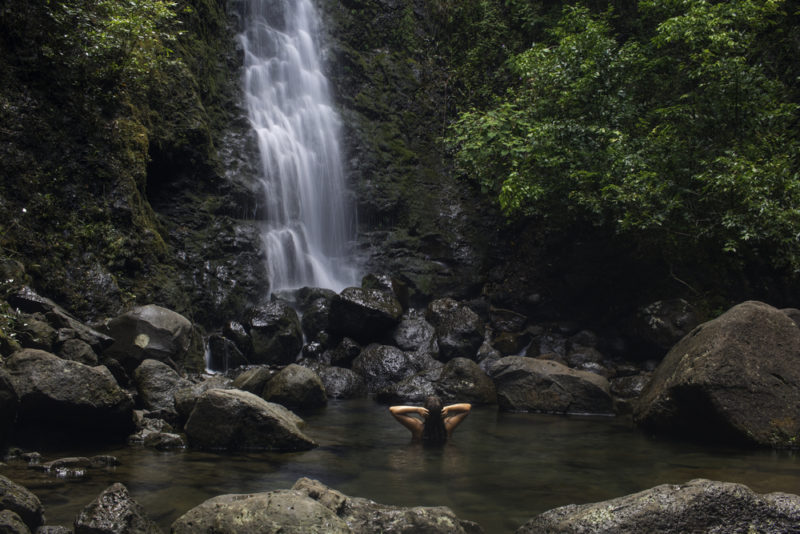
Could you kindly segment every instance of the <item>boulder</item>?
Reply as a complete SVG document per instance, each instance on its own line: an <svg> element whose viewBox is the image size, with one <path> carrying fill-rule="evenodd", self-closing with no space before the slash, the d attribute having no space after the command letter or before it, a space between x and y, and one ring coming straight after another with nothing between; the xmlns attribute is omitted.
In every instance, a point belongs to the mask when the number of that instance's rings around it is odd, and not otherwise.
<svg viewBox="0 0 800 534"><path fill-rule="evenodd" d="M18 514L10 510L0 510L0 533L5 534L31 534L31 530L27 527Z"/></svg>
<svg viewBox="0 0 800 534"><path fill-rule="evenodd" d="M240 350L235 342L222 335L217 334L213 334L208 337L207 346L207 368L214 371L225 371L249 364L249 362Z"/></svg>
<svg viewBox="0 0 800 534"><path fill-rule="evenodd" d="M495 404L498 400L494 383L474 361L464 358L455 358L442 367L420 372L396 384L391 385L378 392L377 397L379 401L389 403L407 403L422 404L428 396L438 396L445 402L468 402L474 404Z"/></svg>
<svg viewBox="0 0 800 534"><path fill-rule="evenodd" d="M532 339L532 335L528 332L501 332L492 339L492 344L502 355L516 355L518 354L529 345Z"/></svg>
<svg viewBox="0 0 800 534"><path fill-rule="evenodd" d="M399 302L403 309L408 309L409 305L409 289L407 284L401 280L385 274L380 275L372 274L368 274L362 278L361 287L365 289L371 289L391 292Z"/></svg>
<svg viewBox="0 0 800 534"><path fill-rule="evenodd" d="M99 360L97 355L89 344L80 339L74 338L66 339L66 340L58 345L57 354L61 358L85 364L85 365L94 366L98 365Z"/></svg>
<svg viewBox="0 0 800 534"><path fill-rule="evenodd" d="M169 422L176 422L178 414L175 404L175 393L180 389L192 386L189 381L179 376L177 372L167 365L156 360L146 359L135 370L134 377L141 404L147 410L159 412L160 416Z"/></svg>
<svg viewBox="0 0 800 534"><path fill-rule="evenodd" d="M236 377L231 385L235 388L258 395L262 393L267 383L276 372L267 366L256 366L245 370Z"/></svg>
<svg viewBox="0 0 800 534"><path fill-rule="evenodd" d="M785 314L789 317L800 327L800 309L794 308L787 308L779 310Z"/></svg>
<svg viewBox="0 0 800 534"><path fill-rule="evenodd" d="M328 398L341 399L361 398L367 396L367 389L366 384L363 378L352 370L340 367L330 366L332 367L323 367L318 370L318 374L324 386Z"/></svg>
<svg viewBox="0 0 800 534"><path fill-rule="evenodd" d="M40 313L44 315L48 323L55 329L68 329L72 331L72 336L89 344L98 355L114 343L112 338L82 323L51 300L39 295L29 287L24 287L7 298L9 304L23 312L31 314Z"/></svg>
<svg viewBox="0 0 800 534"><path fill-rule="evenodd" d="M132 420L133 402L129 394L120 388L111 373L104 366L90 367L79 363L61 359L52 354L34 349L24 349L11 356L6 362L5 366L19 401L17 427L32 431L39 436L54 431L77 438L90 437L116 440L128 435L133 428Z"/></svg>
<svg viewBox="0 0 800 534"><path fill-rule="evenodd" d="M295 364L290 364L276 374L267 382L261 395L265 400L277 403L287 407L304 409L324 407L327 403L327 398L324 386L319 376L311 369Z"/></svg>
<svg viewBox="0 0 800 534"><path fill-rule="evenodd" d="M31 531L35 531L38 527L44 523L44 513L42 505L38 498L34 494L24 487L1 475L0 476L0 510L9 510L18 515L25 524Z"/></svg>
<svg viewBox="0 0 800 534"><path fill-rule="evenodd" d="M400 381L420 371L425 368L425 362L415 354L404 352L393 346L373 344L365 348L353 362L352 369L364 378L369 392L376 392L392 384Z"/></svg>
<svg viewBox="0 0 800 534"><path fill-rule="evenodd" d="M362 352L362 348L357 342L350 338L344 337L334 348L325 351L320 360L334 366L347 368L351 367L353 362Z"/></svg>
<svg viewBox="0 0 800 534"><path fill-rule="evenodd" d="M533 358L543 355L555 355L561 358L566 357L568 340L565 336L557 332L543 331L538 333L534 333L533 338L527 350L525 355Z"/></svg>
<svg viewBox="0 0 800 534"><path fill-rule="evenodd" d="M644 356L662 357L675 344L697 326L699 321L692 305L683 299L659 300L639 309L632 321L631 334L645 352Z"/></svg>
<svg viewBox="0 0 800 534"><path fill-rule="evenodd" d="M399 322L403 312L403 308L393 293L388 291L377 289L368 289L352 287L345 289L331 300L330 317L331 331L341 335L351 337L362 343L372 342L380 340Z"/></svg>
<svg viewBox="0 0 800 534"><path fill-rule="evenodd" d="M285 302L277 300L268 303L253 310L249 322L249 327L252 344L251 364L277 364L282 365L293 363L297 358L303 346L303 336L299 318L294 310Z"/></svg>
<svg viewBox="0 0 800 534"><path fill-rule="evenodd" d="M182 388L176 391L174 395L176 409L183 421L187 420L193 409L199 397L205 392L212 389L230 389L234 387L231 379L221 375L203 375L201 380L187 387Z"/></svg>
<svg viewBox="0 0 800 534"><path fill-rule="evenodd" d="M252 341L249 334L244 326L240 323L236 321L228 321L223 327L222 335L234 342L239 350L244 356L248 356L252 350Z"/></svg>
<svg viewBox="0 0 800 534"><path fill-rule="evenodd" d="M18 397L15 391L9 374L0 366L0 451L2 450L11 434L11 430L16 420L18 411L19 401Z"/></svg>
<svg viewBox="0 0 800 534"><path fill-rule="evenodd" d="M57 338L57 333L55 329L49 325L46 321L38 319L34 316L27 315L15 328L17 335L17 340L22 347L38 349L48 351L52 351Z"/></svg>
<svg viewBox="0 0 800 534"><path fill-rule="evenodd" d="M198 400L185 426L185 430L190 446L203 449L220 450L257 450L290 451L307 450L318 446L311 439L301 432L298 426L303 421L284 407L267 401L255 395L244 391L212 389L202 394Z"/></svg>
<svg viewBox="0 0 800 534"><path fill-rule="evenodd" d="M501 308L491 307L489 311L489 318L492 329L497 332L504 332L508 333L521 332L525 327L527 321L527 317L511 310Z"/></svg>
<svg viewBox="0 0 800 534"><path fill-rule="evenodd" d="M292 490L278 490L266 493L235 495L222 495L208 500L193 508L177 519L171 526L171 534L191 534L204 533L227 534L353 534L351 530L343 519L339 518L335 512L300 491Z"/></svg>
<svg viewBox="0 0 800 534"><path fill-rule="evenodd" d="M479 316L467 306L450 298L443 298L431 302L426 311L426 318L435 328L439 352L439 359L446 361L456 357L462 357L474 359L484 339L484 326Z"/></svg>
<svg viewBox="0 0 800 534"><path fill-rule="evenodd" d="M143 509L130 495L126 487L118 482L108 487L91 503L84 508L74 521L75 534L161 534L161 530L153 520L149 518Z"/></svg>
<svg viewBox="0 0 800 534"><path fill-rule="evenodd" d="M436 333L435 328L422 317L418 316L407 316L392 330L391 335L392 344L405 351L409 351L413 352L423 350L433 353L438 354L438 346L435 345L436 341Z"/></svg>
<svg viewBox="0 0 800 534"><path fill-rule="evenodd" d="M479 534L483 531L475 523L461 520L447 507L421 507L407 508L383 505L363 498L349 497L318 482L305 478L300 478L291 490L279 490L263 493L240 495L224 495L213 498L197 506L176 520L171 527L172 534L193 534L199 532L250 534L298 534L313 533L371 534L378 532L389 534L407 534L421 532L429 534Z"/></svg>
<svg viewBox="0 0 800 534"><path fill-rule="evenodd" d="M494 380L497 391L498 403L501 409L511 411L527 411L565 414L572 413L613 414L612 402L609 392L609 383L605 378L590 372L574 370L555 361L516 356L508 356L498 360L489 368L489 376Z"/></svg>
<svg viewBox="0 0 800 534"><path fill-rule="evenodd" d="M304 308L301 323L303 331L308 339L312 341L318 341L321 332L330 330L330 316L331 302L330 298L318 298Z"/></svg>
<svg viewBox="0 0 800 534"><path fill-rule="evenodd" d="M337 514L348 526L353 534L371 534L379 532L386 534L409 534L414 533L437 534L482 534L483 530L476 523L459 519L448 507L403 507L380 504L368 499L356 497L349 497L318 482L307 478L301 478L293 485L293 490L306 495Z"/></svg>
<svg viewBox="0 0 800 534"><path fill-rule="evenodd" d="M579 505L568 505L545 512L527 522L517 530L517 534L559 533L568 534L623 534L658 533L662 534L705 533L796 533L800 524L800 497L784 493L756 494L744 485L698 479L684 484L664 484L641 492L602 502Z"/></svg>
<svg viewBox="0 0 800 534"><path fill-rule="evenodd" d="M749 301L733 307L722 315L697 327L672 348L656 370L634 409L634 420L645 428L658 433L675 434L700 439L776 447L797 447L800 440L800 329L787 315L764 303Z"/></svg>
<svg viewBox="0 0 800 534"><path fill-rule="evenodd" d="M129 375L144 359L153 359L170 364L174 367L184 367L191 370L202 370L205 366L203 355L191 352L194 333L191 322L183 316L171 310L155 305L146 305L134 309L107 322L104 329L115 341L102 355L103 359L112 358L120 362Z"/></svg>

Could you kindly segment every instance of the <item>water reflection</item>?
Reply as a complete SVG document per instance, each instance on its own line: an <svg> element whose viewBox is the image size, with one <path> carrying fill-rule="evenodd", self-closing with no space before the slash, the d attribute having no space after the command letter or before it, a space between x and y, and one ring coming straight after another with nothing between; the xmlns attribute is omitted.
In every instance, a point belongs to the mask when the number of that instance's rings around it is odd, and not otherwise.
<svg viewBox="0 0 800 534"><path fill-rule="evenodd" d="M305 415L308 433L322 445L313 451L288 454L257 453L230 455L186 451L166 453L132 448L108 451L68 451L47 454L46 459L81 454L114 453L123 463L119 467L90 471L85 480L59 480L14 462L0 468L0 473L29 487L42 499L49 523L69 525L78 512L112 482L122 482L166 532L177 517L208 498L221 494L258 492L290 487L302 476L314 478L349 495L369 498L378 502L404 506L448 505L462 518L476 521L491 533L511 532L536 513L561 505L603 500L642 490L663 483L681 483L698 477L745 483L757 492L783 491L800 494L800 460L790 452L730 450L648 438L621 419L498 413L494 407L476 407L444 448L431 448L410 442L408 431L395 422L385 407L368 400L334 402L321 412Z"/></svg>

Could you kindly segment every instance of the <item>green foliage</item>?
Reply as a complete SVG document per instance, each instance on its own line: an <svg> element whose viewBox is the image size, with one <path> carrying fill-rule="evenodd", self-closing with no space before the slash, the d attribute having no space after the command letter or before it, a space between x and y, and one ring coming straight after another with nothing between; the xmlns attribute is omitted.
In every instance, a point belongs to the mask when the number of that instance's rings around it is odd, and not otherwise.
<svg viewBox="0 0 800 534"><path fill-rule="evenodd" d="M464 112L451 129L450 141L460 170L497 198L500 206L509 217L534 217L555 228L589 223L629 237L673 260L696 258L710 249L718 261L766 259L777 267L800 271L800 143L795 129L799 110L786 83L771 73L780 71L764 43L771 27L783 23L779 0L739 0L717 3L695 0L668 2L646 0L639 4L644 19L655 22L647 36L622 42L612 33L610 13L595 16L582 6L566 8L548 43L540 43L513 58L512 66L520 82L490 110Z"/></svg>
<svg viewBox="0 0 800 534"><path fill-rule="evenodd" d="M46 0L45 11L59 39L44 42L41 49L42 55L60 63L77 74L81 82L92 82L108 89L109 85L127 87L133 90L147 89L149 74L175 60L172 49L177 41L175 3L163 0Z"/></svg>

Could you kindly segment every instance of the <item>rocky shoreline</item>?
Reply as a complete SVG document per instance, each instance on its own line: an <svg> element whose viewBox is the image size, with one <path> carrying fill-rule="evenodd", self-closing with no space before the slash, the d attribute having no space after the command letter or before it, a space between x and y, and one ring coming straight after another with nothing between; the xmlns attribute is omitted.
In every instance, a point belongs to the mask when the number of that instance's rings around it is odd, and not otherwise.
<svg viewBox="0 0 800 534"><path fill-rule="evenodd" d="M404 285L391 277L369 275L360 286L338 292L309 288L263 303L210 335L176 312L154 305L142 306L100 324L84 324L55 303L24 286L8 294L4 308L12 319L0 338L0 447L13 446L8 457L36 464L40 458L29 446L78 442L98 444L123 443L163 450L187 447L211 451L303 451L318 446L303 430L304 422L295 412L323 408L329 400L372 396L378 403L417 403L429 395L511 411L625 416L654 434L753 447L796 448L800 433L800 373L795 362L800 350L799 312L752 301L739 304L712 321L697 325L686 319L686 310L650 318L652 344L674 343L662 362L624 358L613 341L569 323L531 323L526 316L477 301L434 299L423 309L410 309ZM680 486L664 486L595 505L567 506L542 514L519 528L519 532L636 532L648 524L659 532L712 531L721 525L749 525L763 532L793 532L800 516L800 497L786 494L756 495L744 486L712 481L692 481ZM171 531L287 532L482 532L479 525L458 519L448 508L396 508L349 496L303 478L292 489L245 496L218 496L175 521ZM75 520L74 532L158 532L121 484L110 487ZM36 496L3 478L0 505L6 532L64 532L45 524ZM111 457L57 459L40 467L56 473L90 469L115 461ZM236 522L244 515L253 523L245 527Z"/></svg>

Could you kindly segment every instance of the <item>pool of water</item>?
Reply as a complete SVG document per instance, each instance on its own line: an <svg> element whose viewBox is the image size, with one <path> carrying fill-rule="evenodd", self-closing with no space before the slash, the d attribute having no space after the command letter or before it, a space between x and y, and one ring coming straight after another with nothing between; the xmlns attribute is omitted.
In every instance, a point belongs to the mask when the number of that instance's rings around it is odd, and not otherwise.
<svg viewBox="0 0 800 534"><path fill-rule="evenodd" d="M500 413L495 407L476 407L444 448L434 449L410 443L409 432L394 421L385 407L366 399L334 402L320 412L305 415L307 433L321 444L312 451L284 454L267 453L219 454L190 451L161 452L140 448L43 452L44 461L72 455L114 454L123 464L115 468L93 470L83 479L64 480L30 469L18 461L0 467L0 473L31 489L42 500L48 524L71 525L75 515L112 482L122 482L166 533L173 520L210 497L228 493L247 493L289 488L302 476L316 479L348 495L365 497L381 503L406 506L446 505L462 518L478 522L487 533L509 533L541 511L567 504L592 502L617 497L664 483L681 483L697 477L743 483L760 493L779 491L800 494L800 455L786 451L743 451L649 438L621 418Z"/></svg>

